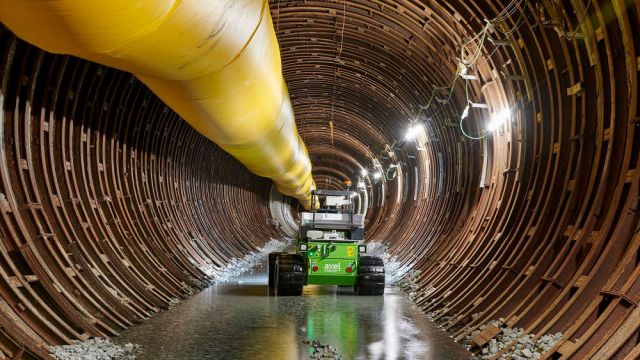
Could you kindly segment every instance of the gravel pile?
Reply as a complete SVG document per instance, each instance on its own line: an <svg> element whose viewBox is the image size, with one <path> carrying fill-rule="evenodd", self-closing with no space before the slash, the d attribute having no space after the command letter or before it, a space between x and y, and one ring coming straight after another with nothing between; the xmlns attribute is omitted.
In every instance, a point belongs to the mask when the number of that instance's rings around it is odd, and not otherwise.
<svg viewBox="0 0 640 360"><path fill-rule="evenodd" d="M410 270L404 274L404 276L400 280L396 282L396 286L408 294L408 296L412 299L416 298L419 295L424 296L424 291L421 295L417 291L419 287L418 283L417 283L421 273L421 271L417 270ZM433 292L436 288L432 288L427 291L429 293Z"/></svg>
<svg viewBox="0 0 640 360"><path fill-rule="evenodd" d="M538 339L537 343L538 347L542 350L542 353L549 351L562 337L564 335L560 332L558 332L554 334L547 334Z"/></svg>
<svg viewBox="0 0 640 360"><path fill-rule="evenodd" d="M342 355L338 354L337 349L330 345L325 344L317 340L310 341L308 340L303 340L302 343L312 348L313 352L310 356L310 359L342 359Z"/></svg>
<svg viewBox="0 0 640 360"><path fill-rule="evenodd" d="M463 344L467 349L471 349L475 345L472 340L475 336L479 334L489 326L493 325L494 326L499 328L503 328L504 326L504 319L500 318L502 319L496 320L491 320L482 325L476 330L474 331L463 340Z"/></svg>
<svg viewBox="0 0 640 360"><path fill-rule="evenodd" d="M533 335L524 335L518 338L516 342L505 354L500 357L501 360L513 359L517 360L536 359L540 359L542 355L554 346L556 342L562 338L562 333L559 332L555 334L547 334L535 340ZM523 329L519 329L521 333Z"/></svg>
<svg viewBox="0 0 640 360"><path fill-rule="evenodd" d="M252 273L255 268L264 262L268 253L283 251L290 246L291 239L283 241L272 239L263 247L247 255L240 259L233 259L225 266L218 269L214 270L212 283L226 282L235 277L247 272Z"/></svg>
<svg viewBox="0 0 640 360"><path fill-rule="evenodd" d="M489 359L493 358L496 354L504 348L513 345L512 342L517 339L524 335L523 329L515 329L504 327L502 330L502 332L492 339L490 341L482 350L477 359Z"/></svg>
<svg viewBox="0 0 640 360"><path fill-rule="evenodd" d="M490 325L493 325L501 329L501 333L495 336L489 343L485 345L475 359L492 359L502 350L499 360L517 360L540 359L544 353L551 349L562 337L562 333L550 334L545 335L536 340L533 335L525 334L523 329L519 328L512 328L505 326L501 318L500 320L492 320L481 326L469 336L465 337L465 345L469 350L473 345L472 338L476 336Z"/></svg>
<svg viewBox="0 0 640 360"><path fill-rule="evenodd" d="M52 357L59 360L130 360L135 359L137 354L141 353L141 346L139 345L128 343L122 346L111 342L107 339L95 338L84 342L77 342L71 345L56 346L49 349Z"/></svg>
<svg viewBox="0 0 640 360"><path fill-rule="evenodd" d="M391 255L387 252L388 248L385 244L377 242L367 243L367 255L380 257L384 261L385 267L385 280L387 285L394 286L404 278L411 270L411 268L407 266L403 266L397 259L397 257Z"/></svg>

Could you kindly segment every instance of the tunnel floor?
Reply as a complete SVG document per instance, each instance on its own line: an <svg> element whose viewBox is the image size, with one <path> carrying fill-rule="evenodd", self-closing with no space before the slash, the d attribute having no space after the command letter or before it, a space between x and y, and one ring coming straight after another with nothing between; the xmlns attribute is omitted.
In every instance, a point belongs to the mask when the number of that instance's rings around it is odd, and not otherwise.
<svg viewBox="0 0 640 360"><path fill-rule="evenodd" d="M427 318L405 295L394 288L387 288L384 297L355 297L350 288L307 286L302 297L267 297L266 273L263 269L256 273L232 279L227 283L213 286L178 304L168 311L156 315L144 324L125 331L115 341L119 343L131 342L142 345L143 352L136 359L308 359L314 350L302 341L317 340L334 347L343 359L466 359L471 355Z"/></svg>

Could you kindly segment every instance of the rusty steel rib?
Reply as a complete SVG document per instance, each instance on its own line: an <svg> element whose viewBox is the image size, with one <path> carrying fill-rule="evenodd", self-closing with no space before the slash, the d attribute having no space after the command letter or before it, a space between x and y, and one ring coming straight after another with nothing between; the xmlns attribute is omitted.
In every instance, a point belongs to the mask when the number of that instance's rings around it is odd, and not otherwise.
<svg viewBox="0 0 640 360"><path fill-rule="evenodd" d="M363 178L368 194L367 238L386 243L402 264L421 271L415 301L457 339L463 339L489 320L501 319L536 336L559 332L564 335L543 358L558 359L637 359L640 353L640 116L637 110L640 73L640 2L627 0L516 1L515 10L491 29L476 64L467 70L478 80L456 81L449 99L422 110L436 86L446 86L458 69L461 44L472 39L509 2L485 1L448 1L271 1L269 3L298 130L314 166L314 179L319 187L342 188L345 177L358 184L362 167L373 173L377 161L383 171L398 165L394 178ZM48 54L17 39L6 29L0 31L0 293L0 352L9 357L46 358L46 346L94 336L111 336L168 306L174 297L184 298L210 279L210 271L282 234L273 224L269 210L270 183L247 172L241 164L187 125L132 75L74 58ZM465 81L469 100L512 109L512 117L481 141L464 137L458 123L466 104ZM463 122L468 134L482 134L491 113L474 108ZM424 141L403 141L407 127L416 119L424 124Z"/></svg>
<svg viewBox="0 0 640 360"><path fill-rule="evenodd" d="M0 136L0 235L1 242L0 293L2 297L0 351L9 357L38 358L47 356L46 346L94 336L112 336L167 306L175 298L184 298L208 281L212 270L280 235L267 221L256 223L254 219L268 219L269 182L251 175L235 160L182 121L137 80L128 74L70 57L50 55L15 38L5 29L0 33L2 71L0 93L2 106Z"/></svg>

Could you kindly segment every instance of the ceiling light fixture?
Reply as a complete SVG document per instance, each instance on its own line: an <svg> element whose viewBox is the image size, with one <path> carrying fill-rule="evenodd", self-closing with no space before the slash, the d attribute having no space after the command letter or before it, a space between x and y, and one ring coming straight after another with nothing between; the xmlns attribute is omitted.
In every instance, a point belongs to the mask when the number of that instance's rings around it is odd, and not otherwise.
<svg viewBox="0 0 640 360"><path fill-rule="evenodd" d="M414 140L424 128L422 124L415 124L411 126L410 126L404 138L408 141Z"/></svg>
<svg viewBox="0 0 640 360"><path fill-rule="evenodd" d="M507 108L500 111L495 112L487 126L487 130L488 132L492 132L496 130L503 124L511 117L511 109Z"/></svg>

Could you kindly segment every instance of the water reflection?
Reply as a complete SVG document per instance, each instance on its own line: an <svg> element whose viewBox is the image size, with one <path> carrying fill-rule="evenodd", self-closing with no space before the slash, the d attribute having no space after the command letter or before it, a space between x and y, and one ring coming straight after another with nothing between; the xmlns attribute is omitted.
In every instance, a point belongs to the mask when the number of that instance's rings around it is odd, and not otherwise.
<svg viewBox="0 0 640 360"><path fill-rule="evenodd" d="M267 297L266 276L260 275L244 277L231 284L212 287L179 304L171 310L157 315L146 323L125 332L118 342L133 342L143 345L144 352L139 359L308 359L312 349L302 344L303 340L318 340L336 347L344 359L463 359L469 357L467 352L425 318L403 295L388 289L384 297L356 297L350 288L308 286L303 297Z"/></svg>

